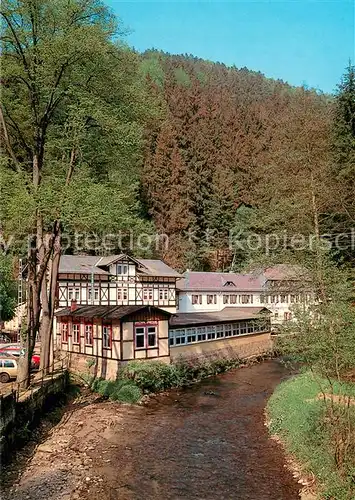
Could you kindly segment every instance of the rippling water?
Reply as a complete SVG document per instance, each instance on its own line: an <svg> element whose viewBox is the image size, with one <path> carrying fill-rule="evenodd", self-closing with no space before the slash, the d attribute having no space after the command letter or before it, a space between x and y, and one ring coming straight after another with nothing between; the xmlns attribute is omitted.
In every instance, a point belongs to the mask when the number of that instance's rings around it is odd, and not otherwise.
<svg viewBox="0 0 355 500"><path fill-rule="evenodd" d="M126 499L190 499L291 500L299 498L298 492L299 488L292 475L285 467L283 452L275 442L269 439L267 429L264 424L264 409L268 398L278 384L288 373L278 361L268 361L248 368L239 369L206 381L189 389L154 398L147 406L132 408L125 417L119 432L115 432L117 466L111 481L111 498Z"/></svg>

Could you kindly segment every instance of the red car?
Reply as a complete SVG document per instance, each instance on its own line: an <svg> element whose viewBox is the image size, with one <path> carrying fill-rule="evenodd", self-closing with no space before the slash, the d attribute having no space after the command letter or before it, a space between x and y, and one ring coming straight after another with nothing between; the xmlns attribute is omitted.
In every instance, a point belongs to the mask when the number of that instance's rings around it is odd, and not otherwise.
<svg viewBox="0 0 355 500"><path fill-rule="evenodd" d="M11 344L9 345L0 347L0 356L6 355L10 354L16 357L19 357L23 350L23 348L17 344ZM33 354L31 362L32 362L32 368L37 369L39 368L40 362L40 356L37 354Z"/></svg>

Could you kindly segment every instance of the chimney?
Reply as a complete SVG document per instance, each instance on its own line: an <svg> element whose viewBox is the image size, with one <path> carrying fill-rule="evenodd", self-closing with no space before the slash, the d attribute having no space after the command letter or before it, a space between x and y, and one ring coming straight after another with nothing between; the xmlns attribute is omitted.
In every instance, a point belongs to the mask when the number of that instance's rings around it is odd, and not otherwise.
<svg viewBox="0 0 355 500"><path fill-rule="evenodd" d="M76 311L78 306L77 307L77 302L76 300L72 300L71 302L70 311L72 312Z"/></svg>

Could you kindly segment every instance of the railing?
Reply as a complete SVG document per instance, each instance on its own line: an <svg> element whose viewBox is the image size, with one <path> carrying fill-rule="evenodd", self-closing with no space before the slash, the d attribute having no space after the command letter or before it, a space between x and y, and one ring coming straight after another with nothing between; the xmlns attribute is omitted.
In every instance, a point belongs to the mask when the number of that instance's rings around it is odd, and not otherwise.
<svg viewBox="0 0 355 500"><path fill-rule="evenodd" d="M38 389L42 387L48 380L52 380L60 374L64 373L68 369L69 363L69 358L70 357L66 356L62 358L53 361L47 370L42 369L31 373L30 376L30 385L25 389L21 389L21 385L25 380L18 380L11 382L1 384L0 389L0 397L4 396L10 393L16 393L16 402L21 397L28 393L32 396L33 392Z"/></svg>

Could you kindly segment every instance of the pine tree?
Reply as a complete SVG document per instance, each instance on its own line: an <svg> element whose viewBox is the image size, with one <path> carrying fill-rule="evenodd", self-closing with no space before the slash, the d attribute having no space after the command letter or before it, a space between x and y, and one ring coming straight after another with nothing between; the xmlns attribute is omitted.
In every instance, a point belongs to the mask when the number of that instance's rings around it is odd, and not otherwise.
<svg viewBox="0 0 355 500"><path fill-rule="evenodd" d="M335 173L340 185L339 193L343 207L341 207L351 221L355 222L355 206L354 202L355 196L355 66L349 64L337 89L334 122L334 143L333 147L335 167Z"/></svg>

